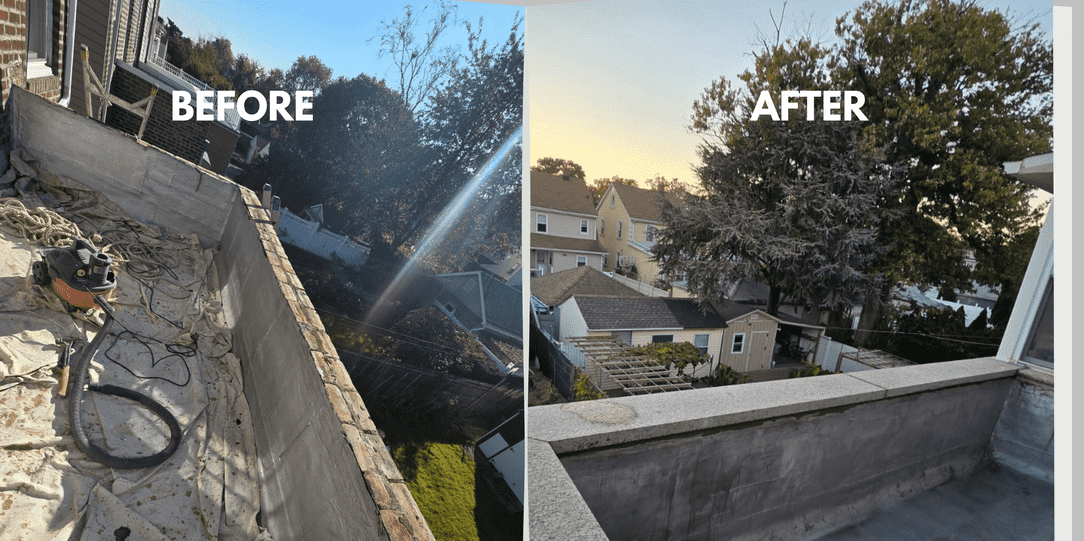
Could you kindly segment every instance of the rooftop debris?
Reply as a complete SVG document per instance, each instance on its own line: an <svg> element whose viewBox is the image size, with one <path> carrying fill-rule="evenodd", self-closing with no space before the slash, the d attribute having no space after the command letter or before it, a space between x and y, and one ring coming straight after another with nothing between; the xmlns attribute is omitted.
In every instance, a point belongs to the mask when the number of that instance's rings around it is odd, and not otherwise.
<svg viewBox="0 0 1084 541"><path fill-rule="evenodd" d="M255 446L250 415L242 390L240 361L231 351L231 334L222 314L211 250L202 250L197 239L133 220L102 195L74 181L44 172L33 158L17 150L10 161L15 164L5 177L19 196L0 199L0 447L4 452L0 472L0 538L69 539L135 536L144 539L271 539L256 519L259 507ZM59 355L75 339L87 345L101 330L101 310L69 312L57 296L35 283L30 269L41 247L70 245L76 236L84 237L114 260L117 274L116 325L91 360L90 380L132 389L152 397L177 417L185 435L177 452L158 467L129 470L110 469L88 459L76 446L68 423L68 400L58 395ZM117 456L145 456L164 448L168 428L140 405L92 392L82 402L84 425L92 441Z"/></svg>

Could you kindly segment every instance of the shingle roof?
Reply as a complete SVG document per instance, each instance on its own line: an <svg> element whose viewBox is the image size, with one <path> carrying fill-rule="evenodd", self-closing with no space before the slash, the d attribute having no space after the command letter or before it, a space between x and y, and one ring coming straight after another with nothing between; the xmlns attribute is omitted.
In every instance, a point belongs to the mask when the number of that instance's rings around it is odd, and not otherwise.
<svg viewBox="0 0 1084 541"><path fill-rule="evenodd" d="M521 335L522 299L520 291L505 284L490 274L480 271L441 275L436 278L445 286L436 299L444 305L450 304L457 309L453 316L470 329L480 328L484 319L485 328L517 336Z"/></svg>
<svg viewBox="0 0 1084 541"><path fill-rule="evenodd" d="M532 171L530 176L531 206L590 215L596 214L593 198L583 179L568 176L568 181L561 177Z"/></svg>
<svg viewBox="0 0 1084 541"><path fill-rule="evenodd" d="M532 233L531 236L531 249L559 250L563 250L604 254L608 251L603 247L599 241L592 239L579 239Z"/></svg>
<svg viewBox="0 0 1084 541"><path fill-rule="evenodd" d="M661 208L660 191L639 188L622 184L612 184L629 214L632 219L661 222ZM663 193L662 196L673 204L679 206L682 202L680 196L675 193Z"/></svg>
<svg viewBox="0 0 1084 541"><path fill-rule="evenodd" d="M724 319L710 308L706 313L700 311L696 300L652 297L610 297L573 295L587 326L591 330L632 330L726 328L727 324Z"/></svg>
<svg viewBox="0 0 1084 541"><path fill-rule="evenodd" d="M589 266L583 266L537 277L531 278L531 294L549 306L557 306L573 295L627 296L642 297L643 295Z"/></svg>

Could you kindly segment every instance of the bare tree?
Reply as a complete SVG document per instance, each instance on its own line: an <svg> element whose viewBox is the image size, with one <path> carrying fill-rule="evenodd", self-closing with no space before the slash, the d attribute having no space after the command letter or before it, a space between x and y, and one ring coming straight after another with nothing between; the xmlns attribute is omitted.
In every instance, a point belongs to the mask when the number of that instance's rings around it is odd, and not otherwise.
<svg viewBox="0 0 1084 541"><path fill-rule="evenodd" d="M431 3L417 12L409 5L405 6L403 17L381 22L382 32L379 38L381 46L378 54L380 58L391 57L398 71L398 91L413 114L440 84L445 77L456 69L459 58L459 46L437 46L442 34L451 26L457 24L457 7L441 1L437 3ZM431 8L436 12L429 21L423 21L424 13ZM423 24L427 27L425 32L420 31Z"/></svg>

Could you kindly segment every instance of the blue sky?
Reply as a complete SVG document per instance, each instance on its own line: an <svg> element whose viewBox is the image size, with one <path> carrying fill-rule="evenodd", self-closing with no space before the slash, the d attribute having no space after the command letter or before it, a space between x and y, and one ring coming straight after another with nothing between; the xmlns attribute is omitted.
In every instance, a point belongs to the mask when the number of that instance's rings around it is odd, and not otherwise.
<svg viewBox="0 0 1084 541"><path fill-rule="evenodd" d="M417 10L425 6L424 1L404 2L257 0L212 1L208 0L162 0L159 14L164 18L172 19L189 38L226 36L231 42L234 55L245 54L257 60L266 68L288 69L299 56L315 55L333 70L333 76L353 77L361 73L382 77L392 76L390 59L377 59L382 20L390 21L402 15L404 6L410 3ZM524 13L522 7L468 2L450 2L458 7L460 24L448 32L448 43L460 43L465 51L467 34L461 22L468 19L476 28L479 17L484 17L483 35L490 43L501 42L507 37L516 13Z"/></svg>
<svg viewBox="0 0 1084 541"><path fill-rule="evenodd" d="M699 137L687 131L693 102L712 81L724 76L731 80L751 65L751 54L761 33L775 33L769 9L778 20L783 2L617 1L610 0L527 7L527 86L530 94L530 163L547 156L572 160L584 168L588 180L616 175L641 181L659 175L691 182ZM783 37L808 31L828 44L834 39L835 19L863 3L855 0L826 2L788 1L782 28ZM1048 2L1012 2L1010 12L1022 22L1037 17L1050 37L1052 22L1052 4ZM986 7L1003 8L1009 3L979 0Z"/></svg>

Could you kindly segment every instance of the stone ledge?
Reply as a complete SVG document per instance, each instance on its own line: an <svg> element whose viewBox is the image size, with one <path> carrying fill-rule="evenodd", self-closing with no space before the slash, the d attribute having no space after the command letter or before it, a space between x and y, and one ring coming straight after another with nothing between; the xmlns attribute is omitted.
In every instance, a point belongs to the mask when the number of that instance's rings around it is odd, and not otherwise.
<svg viewBox="0 0 1084 541"><path fill-rule="evenodd" d="M886 390L886 397L891 397L1000 378L1013 376L1020 367L1016 365L999 361L994 358L980 358L957 361L848 373L848 375Z"/></svg>
<svg viewBox="0 0 1084 541"><path fill-rule="evenodd" d="M608 539L597 520L551 447L545 442L529 438L527 442L528 466L528 486L539 487L531 490L529 496L530 511L529 524L531 539L574 539L588 541L604 541Z"/></svg>
<svg viewBox="0 0 1084 541"><path fill-rule="evenodd" d="M549 443L555 453L561 454L657 438L839 407L892 397L1013 376L1019 367L991 358L982 358L942 363L775 381L741 385L562 404L529 408L528 433L531 438Z"/></svg>
<svg viewBox="0 0 1084 541"><path fill-rule="evenodd" d="M256 222L255 226L269 264L279 283L280 291L297 320L299 335L307 342L310 349L310 360L320 373L330 405L342 424L344 438L350 447L366 485L378 508L381 522L393 541L430 541L434 538L413 497L402 483L402 476L378 435L362 399L352 382L304 289L285 253L271 224ZM257 195L250 189L239 186L249 219L254 220L269 220L268 212L261 207Z"/></svg>

